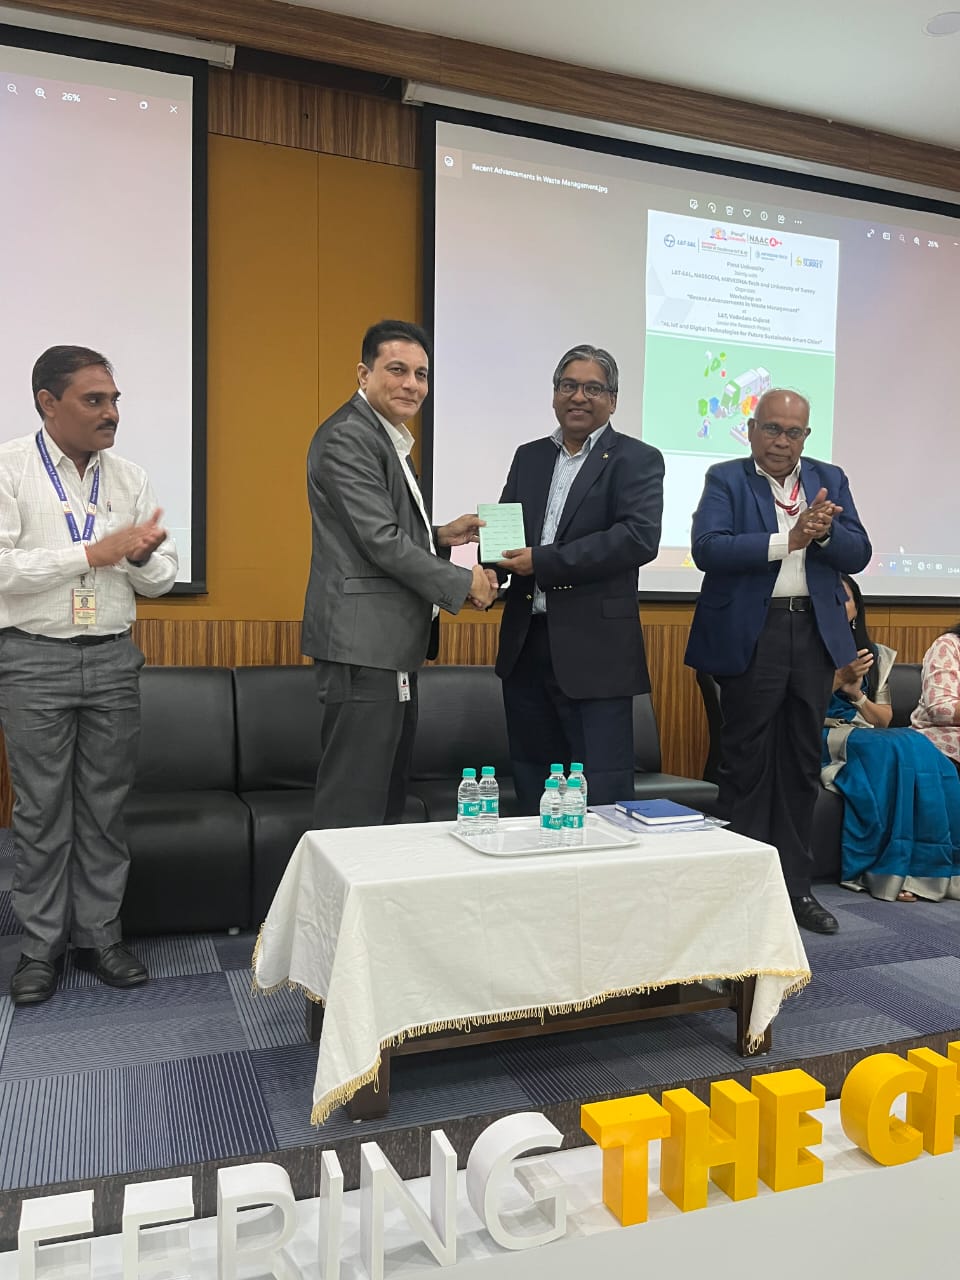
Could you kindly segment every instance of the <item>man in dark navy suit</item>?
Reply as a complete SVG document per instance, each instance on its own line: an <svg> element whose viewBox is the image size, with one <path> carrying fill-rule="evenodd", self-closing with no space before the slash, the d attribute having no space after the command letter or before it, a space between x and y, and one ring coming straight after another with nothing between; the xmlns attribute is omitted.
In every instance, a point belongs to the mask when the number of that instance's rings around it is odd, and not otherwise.
<svg viewBox="0 0 960 1280"><path fill-rule="evenodd" d="M500 567L512 575L505 603L496 670L501 678L514 778L522 813L536 813L550 762L575 760L584 762L590 804L610 803L633 796L632 695L650 690L638 609L637 570L657 556L663 504L663 456L654 448L614 430L609 420L617 405L618 372L615 360L605 350L583 345L566 352L555 370L553 406L559 425L553 435L522 445L515 454L500 501L522 503L527 547L506 551Z"/></svg>
<svg viewBox="0 0 960 1280"><path fill-rule="evenodd" d="M809 403L794 391L773 389L763 394L747 427L752 457L720 463L710 467L692 528L693 558L705 575L688 642L686 664L715 676L720 687L722 723L719 808L736 832L776 846L798 924L821 933L836 933L838 922L812 895L810 837L819 783L822 729L836 670L855 660L856 648L846 616L840 573L857 573L869 562L872 547L857 515L845 473L833 464L800 457L809 431Z"/></svg>

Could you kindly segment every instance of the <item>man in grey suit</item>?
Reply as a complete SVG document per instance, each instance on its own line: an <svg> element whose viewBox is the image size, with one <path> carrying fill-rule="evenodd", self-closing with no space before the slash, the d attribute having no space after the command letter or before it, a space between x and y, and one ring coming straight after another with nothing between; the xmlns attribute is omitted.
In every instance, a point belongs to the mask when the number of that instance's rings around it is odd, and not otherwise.
<svg viewBox="0 0 960 1280"><path fill-rule="evenodd" d="M495 596L492 575L476 564L472 570L449 563L449 548L477 540L477 515L465 515L437 529L431 526L409 457L413 439L404 422L418 411L428 392L429 341L422 328L406 322L385 320L367 330L357 371L359 391L317 429L308 452L308 496L312 519L312 560L305 601L302 640L303 653L314 658L322 716L321 747L314 807L315 828L375 825L401 820L417 715L416 670L437 652L439 608L455 614L467 600L484 609Z"/></svg>

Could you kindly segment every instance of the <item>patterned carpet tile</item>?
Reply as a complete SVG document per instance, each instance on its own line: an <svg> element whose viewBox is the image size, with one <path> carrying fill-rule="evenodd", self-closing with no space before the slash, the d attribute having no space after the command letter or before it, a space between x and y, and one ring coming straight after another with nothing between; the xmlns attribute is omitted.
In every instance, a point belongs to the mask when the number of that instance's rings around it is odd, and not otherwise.
<svg viewBox="0 0 960 1280"><path fill-rule="evenodd" d="M245 970L249 976L252 966L252 959L256 938L256 932L246 932L234 935L217 935L212 940L221 968L225 971L234 969Z"/></svg>
<svg viewBox="0 0 960 1280"><path fill-rule="evenodd" d="M126 1135L124 1120L122 1070L109 1070L29 1077L0 1083L0 1188L5 1189L96 1177L123 1169Z"/></svg>
<svg viewBox="0 0 960 1280"><path fill-rule="evenodd" d="M246 1053L228 1053L139 1065L128 1070L125 1109L127 1126L126 1171L197 1163L233 1155L253 1155L276 1149L276 1138L252 1065Z"/></svg>
<svg viewBox="0 0 960 1280"><path fill-rule="evenodd" d="M914 1034L932 1034L960 1028L960 959L951 955L939 958L886 965L881 969L848 970L831 974L825 980L849 997L856 998L869 1007L910 1027Z"/></svg>
<svg viewBox="0 0 960 1280"><path fill-rule="evenodd" d="M500 1061L525 1094L529 1106L546 1106L580 1096L617 1094L623 1083L591 1051L588 1033L569 1033L528 1040L505 1041L493 1047Z"/></svg>
<svg viewBox="0 0 960 1280"><path fill-rule="evenodd" d="M262 1049L303 1043L305 1036L305 998L303 994L288 988L282 988L267 995L260 993L254 994L251 989L250 969L233 969L224 974L247 1045L251 1049Z"/></svg>
<svg viewBox="0 0 960 1280"><path fill-rule="evenodd" d="M0 1080L73 1071L87 1071L246 1049L247 1043L223 973L171 979L124 991L97 984L95 988L58 992L48 1003L16 1009L0 1069Z"/></svg>

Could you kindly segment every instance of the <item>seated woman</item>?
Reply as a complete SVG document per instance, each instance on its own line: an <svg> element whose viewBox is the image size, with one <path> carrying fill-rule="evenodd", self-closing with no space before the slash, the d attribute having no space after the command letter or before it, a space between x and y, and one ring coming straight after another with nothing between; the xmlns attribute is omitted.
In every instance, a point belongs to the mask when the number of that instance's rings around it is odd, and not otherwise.
<svg viewBox="0 0 960 1280"><path fill-rule="evenodd" d="M855 661L837 672L824 730L823 785L844 795L841 882L852 889L867 889L874 897L889 901L939 900L946 897L960 898L960 779L947 757L922 735L909 728L889 728L892 712L887 683L896 654L886 646L875 644L869 638L860 590L852 579L843 574L848 614L859 654Z"/></svg>
<svg viewBox="0 0 960 1280"><path fill-rule="evenodd" d="M921 699L911 718L911 725L923 734L960 769L960 623L933 642L923 658Z"/></svg>

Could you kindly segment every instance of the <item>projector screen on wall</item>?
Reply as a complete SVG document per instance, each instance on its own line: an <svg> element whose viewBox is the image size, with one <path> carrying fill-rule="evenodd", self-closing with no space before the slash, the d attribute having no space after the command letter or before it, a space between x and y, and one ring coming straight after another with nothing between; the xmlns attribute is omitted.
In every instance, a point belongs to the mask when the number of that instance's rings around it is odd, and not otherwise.
<svg viewBox="0 0 960 1280"><path fill-rule="evenodd" d="M0 441L35 432L39 424L29 383L36 357L50 345L73 344L95 348L110 359L122 397L116 451L145 468L164 511L164 523L176 540L181 564L176 591L204 590L205 312L201 269L205 263L205 65L193 61L1 28L0 35L0 293L4 316L4 339L0 346L0 375L6 392ZM21 47L24 40L50 47Z"/></svg>
<svg viewBox="0 0 960 1280"><path fill-rule="evenodd" d="M875 554L861 581L871 598L960 598L960 539L954 531L954 476L960 467L960 438L955 423L957 350L960 339L960 209L948 204L740 165L710 161L569 134L561 141L530 126L467 123L452 113L429 118L425 154L434 156L433 222L426 247L435 346L431 427L434 516L442 520L498 497L516 445L554 431L551 376L561 354L581 342L607 348L620 365L620 393L613 426L658 447L666 457L665 506L660 556L640 574L640 590L664 596L696 593L701 578L690 557L690 522L710 463L749 455L745 426L759 395L769 386L795 387L812 403L806 455L836 462L846 470Z"/></svg>

